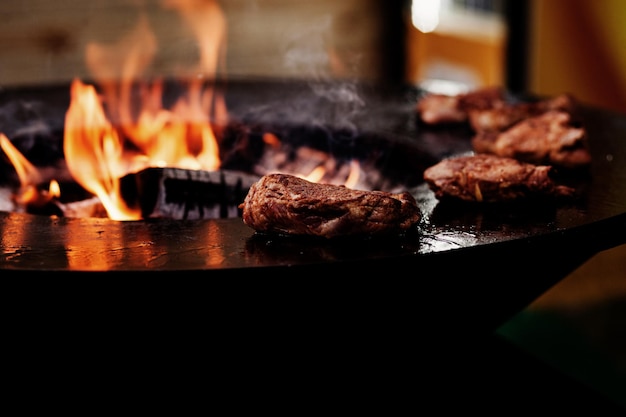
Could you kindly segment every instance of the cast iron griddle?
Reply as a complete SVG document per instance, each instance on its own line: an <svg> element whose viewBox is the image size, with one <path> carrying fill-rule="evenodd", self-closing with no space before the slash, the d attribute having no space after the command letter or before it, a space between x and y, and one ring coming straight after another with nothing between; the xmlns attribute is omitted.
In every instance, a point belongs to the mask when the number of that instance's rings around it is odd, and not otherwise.
<svg viewBox="0 0 626 417"><path fill-rule="evenodd" d="M582 191L582 198L571 202L535 202L501 206L482 206L438 201L426 185L419 181L423 168L445 157L469 152L471 131L461 126L426 127L417 123L413 105L420 91L412 90L373 92L364 87L330 86L305 88L298 86L289 90L285 85L268 87L257 84L230 86L229 107L232 117L238 117L246 123L264 123L278 130L305 124L327 124L329 132L353 130L351 141L358 144L359 136L374 133L387 142L381 145L385 152L406 154L410 160L393 161L395 171L407 171L407 188L416 196L424 217L415 233L395 239L383 238L326 240L258 235L242 223L241 219L179 220L150 220L135 222L119 222L103 219L50 218L42 216L1 212L0 227L3 233L1 268L8 270L66 270L70 271L161 270L171 271L232 269L256 267L292 267L298 265L407 258L416 263L435 254L453 257L461 250L484 246L490 249L507 242L522 241L529 245L557 236L564 242L581 234L598 237L580 244L598 249L626 242L623 234L626 206L626 116L583 106L581 114L589 135L593 162L589 175L575 181ZM59 113L67 109L57 99L54 105ZM377 147L370 137L362 147ZM606 225L607 235L599 242Z"/></svg>
<svg viewBox="0 0 626 417"><path fill-rule="evenodd" d="M507 305L506 310L515 310L544 291L597 252L626 242L626 116L582 105L581 114L589 135L593 162L588 176L581 180L582 198L571 202L522 204L505 207L459 205L440 202L426 186L418 181L407 185L418 201L423 217L417 229L408 235L389 238L359 238L331 240L261 235L248 227L239 219L175 220L167 219L121 222L104 219L57 218L25 214L0 212L1 247L0 268L3 274L64 272L95 277L122 271L132 271L134 276L198 276L208 279L243 274L302 279L303 275L324 278L330 273L340 281L356 279L373 287L395 287L405 280L427 287L455 288L453 297L482 294L498 294L496 298L484 295L471 301ZM327 123L329 131L353 129L353 140L366 131L384 137L399 153L408 155L401 168L408 171L415 169L408 177L418 179L424 167L439 159L470 151L470 131L464 127L427 128L417 123L413 105L419 92L411 89L372 94L366 90L350 90L360 98L347 101L300 86L286 93L284 88L262 88L255 84L229 86L230 114L246 122L280 124ZM353 117L339 115L352 112Z"/></svg>
<svg viewBox="0 0 626 417"><path fill-rule="evenodd" d="M0 268L4 273L27 271L62 271L80 273L99 273L119 271L142 273L196 272L208 277L244 270L266 269L277 275L291 275L300 271L344 271L350 275L381 273L408 268L420 275L431 266L439 276L465 275L479 271L487 276L492 268L494 279L502 275L519 274L522 280L531 269L533 276L552 268L569 271L597 252L626 242L626 115L581 105L581 116L588 131L593 162L588 176L577 180L583 197L571 202L522 204L505 207L458 205L439 202L420 179L424 168L445 157L469 152L471 132L464 126L440 128L426 127L417 122L414 106L420 91L411 88L389 89L353 84L311 84L242 82L227 85L227 105L232 117L246 123L266 126L277 131L288 131L300 126L322 126L328 133L329 141L348 142L362 153L379 152L389 154L390 173L406 175L407 187L417 199L424 217L414 233L394 238L344 239L326 240L257 234L239 219L179 220L148 220L136 222L120 222L103 219L56 218L25 214L0 212L1 247ZM67 108L69 88L63 87L61 96L40 89L2 92L2 102L40 99L42 108L58 123ZM494 266L504 262L512 263L505 270ZM376 137L385 145L377 149Z"/></svg>

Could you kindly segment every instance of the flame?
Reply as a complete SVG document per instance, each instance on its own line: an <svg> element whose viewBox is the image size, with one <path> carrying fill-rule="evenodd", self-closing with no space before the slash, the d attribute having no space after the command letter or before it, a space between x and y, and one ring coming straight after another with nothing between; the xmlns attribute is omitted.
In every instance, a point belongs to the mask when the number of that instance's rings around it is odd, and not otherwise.
<svg viewBox="0 0 626 417"><path fill-rule="evenodd" d="M150 73L159 46L147 15L140 13L135 25L115 42L104 43L92 42L87 44L85 52L86 64L97 83L97 87L74 78L70 87L70 104L66 113L63 143L66 165L75 181L98 198L107 212L109 218L116 220L141 220L141 208L129 205L122 196L120 181L125 175L150 167L173 167L194 170L214 171L221 167L218 130L226 126L229 118L224 97L218 90L218 82L224 71L226 36L226 18L216 0L164 0L160 3L166 8L176 11L197 38L200 62L183 69L177 77L186 90L169 109L163 107L164 84L158 74ZM41 180L38 170L13 147L7 137L0 134L0 144L17 170L21 185L19 203L36 201L42 205L61 195L58 183L52 182L48 191L37 190ZM320 164L305 178L317 182L324 181L325 175L337 167ZM358 183L359 162L353 161L344 186L351 187ZM268 147L279 149L280 141L273 133L265 133L262 138Z"/></svg>
<svg viewBox="0 0 626 417"><path fill-rule="evenodd" d="M124 147L123 140L108 120L105 114L94 86L84 84L78 80L73 80L70 91L71 101L65 119L64 150L67 167L74 179L87 190L98 196L110 218L117 220L126 220L139 219L141 215L140 209L134 209L127 207L120 193L119 179L126 171L127 164L124 155Z"/></svg>
<svg viewBox="0 0 626 417"><path fill-rule="evenodd" d="M360 163L356 160L350 160L349 171L345 180L341 181L339 177L334 174L333 178L329 181L324 180L325 175L330 171L324 166L320 165L316 167L307 175L300 177L312 182L326 182L338 185L338 184L343 185L348 188L358 188L358 181L360 177Z"/></svg>
<svg viewBox="0 0 626 417"><path fill-rule="evenodd" d="M350 169L349 174L345 182L345 186L349 188L353 188L357 186L358 181L360 177L360 165L359 161L353 159L350 163Z"/></svg>
<svg viewBox="0 0 626 417"><path fill-rule="evenodd" d="M8 157L16 171L20 184L20 188L18 193L13 199L20 205L28 205L41 207L54 199L60 197L60 189L58 184L55 180L51 181L48 191L40 190L36 187L42 182L42 177L38 169L27 160L11 142L6 135L0 132L0 147Z"/></svg>
<svg viewBox="0 0 626 417"><path fill-rule="evenodd" d="M37 184L41 182L41 176L37 168L28 161L11 142L5 134L0 133L0 146L8 157L17 172L21 187L28 187L26 186Z"/></svg>
<svg viewBox="0 0 626 417"><path fill-rule="evenodd" d="M140 104L133 100L133 89L150 66L158 49L155 36L145 14L141 14L133 29L114 43L88 43L86 50L86 64L98 82L101 97L95 87L74 79L71 86L71 102L65 118L64 152L68 169L77 182L100 198L110 218L118 220L135 220L141 217L140 208L128 207L121 195L119 179L125 175L150 166L173 167L196 170L217 170L221 165L218 142L214 128L225 125L228 118L224 98L218 94L215 86L223 61L226 26L226 18L216 1L171 0L162 2L165 7L176 10L196 35L199 43L200 63L179 76L188 89L169 110L163 107L163 82L159 77L140 83Z"/></svg>
<svg viewBox="0 0 626 417"><path fill-rule="evenodd" d="M313 182L318 182L322 180L326 171L325 167L324 167L320 165L320 166L315 167L308 175L302 177L307 180Z"/></svg>

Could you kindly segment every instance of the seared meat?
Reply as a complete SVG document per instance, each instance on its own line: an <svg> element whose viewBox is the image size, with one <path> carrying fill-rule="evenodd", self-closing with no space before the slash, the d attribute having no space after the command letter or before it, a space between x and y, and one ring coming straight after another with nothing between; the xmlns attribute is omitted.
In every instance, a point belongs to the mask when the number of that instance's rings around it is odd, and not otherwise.
<svg viewBox="0 0 626 417"><path fill-rule="evenodd" d="M441 94L428 94L418 101L416 109L422 122L433 125L448 123L457 123L466 122L468 118L467 112L460 108L459 104L459 100L457 96L453 96Z"/></svg>
<svg viewBox="0 0 626 417"><path fill-rule="evenodd" d="M504 156L535 164L548 164L571 169L587 166L591 161L591 156L588 149L585 129L573 123L570 113L559 110L550 110L537 116L526 118L508 129L500 132L486 131L477 133L472 140L472 145L475 152L480 153L492 153L500 156Z"/></svg>
<svg viewBox="0 0 626 417"><path fill-rule="evenodd" d="M472 108L468 109L468 117L469 123L472 129L479 134L483 132L497 132L505 130L519 122L527 118L536 116L548 111L555 110L560 110L572 114L575 110L575 101L570 95L562 94L553 98L532 102L527 102L509 103L504 100L494 100L490 107Z"/></svg>
<svg viewBox="0 0 626 417"><path fill-rule="evenodd" d="M449 95L430 93L420 98L416 105L416 110L422 122L432 125L450 123L467 122L475 132L496 131L502 131L527 118L539 115L549 110L560 110L572 113L575 111L576 103L572 96L565 94L543 100L523 102L512 102L506 98L504 91L498 87L484 87L470 92L454 95Z"/></svg>
<svg viewBox="0 0 626 417"><path fill-rule="evenodd" d="M568 93L544 100L514 103L507 100L502 90L495 87L490 87L452 96L446 96L435 94L425 95L417 104L417 110L423 122L431 124L438 124L456 122L467 122L475 134L472 140L473 150L477 153L491 153L501 156L514 158L527 163L552 165L570 169L584 167L590 164L591 157L587 144L586 130L576 118L576 102Z"/></svg>
<svg viewBox="0 0 626 417"><path fill-rule="evenodd" d="M421 217L415 198L408 192L396 194L380 191L369 191L353 190L343 186L314 183L288 174L268 174L252 185L243 203L239 205L244 223L257 231L293 235L312 235L328 238L352 235L372 235L405 232L418 223Z"/></svg>
<svg viewBox="0 0 626 417"><path fill-rule="evenodd" d="M438 124L467 122L470 110L484 110L492 108L496 102L503 102L504 98L503 90L498 87L488 87L485 88L457 95L449 95L434 93L430 93L423 96L416 104L416 110L422 122L433 125Z"/></svg>
<svg viewBox="0 0 626 417"><path fill-rule="evenodd" d="M424 179L438 199L451 198L472 202L482 202L487 203L512 201L532 197L569 197L574 195L576 189L566 186L557 184L551 176L553 167L548 165L536 165L522 162L512 158L501 157L493 154L479 154L445 159L424 171Z"/></svg>

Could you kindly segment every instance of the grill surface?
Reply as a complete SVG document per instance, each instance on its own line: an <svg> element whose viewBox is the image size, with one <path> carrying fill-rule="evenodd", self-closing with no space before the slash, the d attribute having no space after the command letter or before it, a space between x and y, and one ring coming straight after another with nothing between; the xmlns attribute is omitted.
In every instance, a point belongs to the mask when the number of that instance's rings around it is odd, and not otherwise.
<svg viewBox="0 0 626 417"><path fill-rule="evenodd" d="M626 242L626 147L623 138L626 131L626 116L584 106L582 114L589 134L593 161L590 178L584 180L583 200L565 204L527 204L504 208L457 206L439 203L425 185L417 180L425 167L444 157L466 152L470 149L468 130L461 128L425 128L417 123L412 107L419 92L411 89L398 91L357 88L361 101L350 117L339 117L339 112L351 107L341 100L330 101L307 86L251 84L230 85L229 108L232 116L246 123L260 124L280 131L297 130L307 121L328 134L327 140L366 153L359 145L391 155L389 164L381 172L399 176L417 199L424 216L415 233L391 239L340 239L335 241L259 235L243 224L240 218L195 220L174 220L168 219L122 222L105 219L56 218L18 213L0 212L0 229L3 237L0 265L3 274L64 272L95 277L128 270L145 276L185 274L209 279L264 272L276 277L299 279L303 272L324 276L333 270L344 286L349 277L360 277L359 285L372 289L392 291L401 298L419 296L413 291L405 292L405 286L429 293L455 287L455 312L476 303L491 306L489 317L479 321L498 322L525 305L597 252ZM5 100L15 100L15 93L5 92ZM59 113L60 103L52 103L53 110ZM478 272L479 279L467 279Z"/></svg>

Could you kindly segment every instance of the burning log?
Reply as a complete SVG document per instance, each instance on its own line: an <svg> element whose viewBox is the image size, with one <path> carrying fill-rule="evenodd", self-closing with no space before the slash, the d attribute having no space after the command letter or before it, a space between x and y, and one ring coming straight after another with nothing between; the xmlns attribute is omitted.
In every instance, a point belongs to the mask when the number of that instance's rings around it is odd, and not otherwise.
<svg viewBox="0 0 626 417"><path fill-rule="evenodd" d="M217 171L192 170L177 168L161 168L151 167L135 173L128 174L121 179L121 193L124 200L129 206L141 207L142 218L204 219L215 218L232 218L241 216L241 210L237 207L244 199L250 187L260 177L241 172L224 170Z"/></svg>

